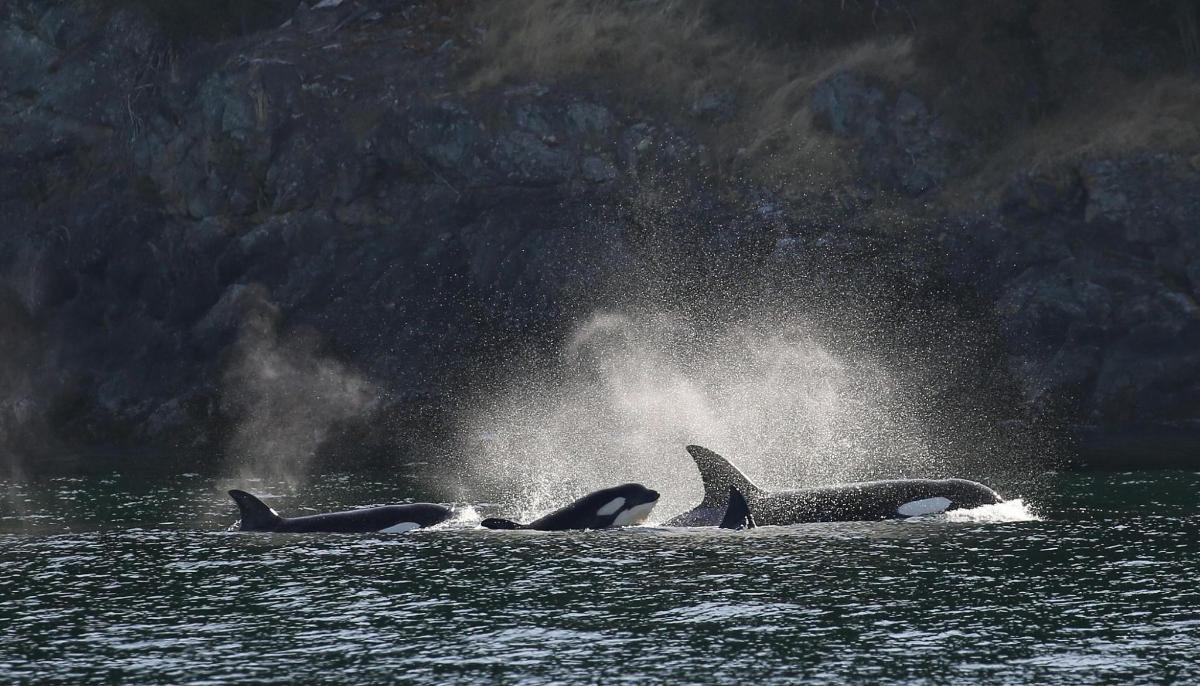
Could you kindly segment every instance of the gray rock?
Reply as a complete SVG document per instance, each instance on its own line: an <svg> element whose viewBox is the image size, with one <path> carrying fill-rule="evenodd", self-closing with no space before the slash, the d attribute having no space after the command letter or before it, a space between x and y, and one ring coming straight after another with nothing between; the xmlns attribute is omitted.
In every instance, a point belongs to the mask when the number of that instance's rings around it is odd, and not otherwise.
<svg viewBox="0 0 1200 686"><path fill-rule="evenodd" d="M460 180L479 176L484 167L479 157L479 148L483 139L481 126L463 106L454 103L444 102L414 113L412 129L408 132L408 140L416 150L417 154L441 173L448 174Z"/></svg>
<svg viewBox="0 0 1200 686"><path fill-rule="evenodd" d="M255 327L268 320L273 320L278 317L278 308L271 303L269 294L262 284L245 284L237 283L228 287L217 301L192 328L192 334L207 342L220 341L230 342L241 326Z"/></svg>
<svg viewBox="0 0 1200 686"><path fill-rule="evenodd" d="M691 115L705 121L719 123L730 121L736 113L736 95L730 90L718 90L716 91L708 91L698 96L692 103L689 109Z"/></svg>
<svg viewBox="0 0 1200 686"><path fill-rule="evenodd" d="M495 153L495 163L501 176L506 182L518 185L545 185L561 183L569 179L574 166L574 161L569 151L561 148L552 148L535 135L522 131L514 131L501 138L496 144Z"/></svg>
<svg viewBox="0 0 1200 686"><path fill-rule="evenodd" d="M612 119L608 109L598 104L587 102L572 102L567 106L566 113L567 120L573 128L575 132L583 134L603 134L610 128Z"/></svg>
<svg viewBox="0 0 1200 686"><path fill-rule="evenodd" d="M543 107L535 103L525 103L517 106L514 112L514 119L516 126L524 131L540 138L544 138L553 135L554 129L550 124L546 113Z"/></svg>
<svg viewBox="0 0 1200 686"><path fill-rule="evenodd" d="M1200 298L1200 258L1189 261L1187 266L1186 273L1191 286L1193 297Z"/></svg>
<svg viewBox="0 0 1200 686"><path fill-rule="evenodd" d="M617 171L614 165L602 158L594 156L590 156L583 159L581 163L581 176L586 180L595 183L603 183L611 181L615 179L617 175Z"/></svg>
<svg viewBox="0 0 1200 686"><path fill-rule="evenodd" d="M839 136L870 135L879 131L882 127L877 118L885 99L884 92L867 84L863 78L851 72L840 72L814 87L809 97L808 102L815 118Z"/></svg>
<svg viewBox="0 0 1200 686"><path fill-rule="evenodd" d="M25 31L14 25L0 27L0 94L4 95L6 100L20 96L33 97L45 82L47 68L54 63L57 53L55 47L42 41L34 34Z"/></svg>
<svg viewBox="0 0 1200 686"><path fill-rule="evenodd" d="M1092 308L1098 316L1103 313L1103 300L1088 304L1077 290L1070 276L1055 270L1040 268L1030 268L1006 287L1006 291L997 302L997 312L1007 324L1012 334L1017 340L1059 348L1066 340L1068 332L1074 322L1084 319Z"/></svg>
<svg viewBox="0 0 1200 686"><path fill-rule="evenodd" d="M1130 213L1130 202L1121 189L1121 175L1117 167L1110 162L1101 160L1087 162L1081 165L1080 172L1087 199L1084 211L1084 220L1089 223L1103 220L1112 223L1123 223Z"/></svg>
<svg viewBox="0 0 1200 686"><path fill-rule="evenodd" d="M1085 190L1077 168L1071 165L1063 165L1045 169L1040 169L1019 173L1010 184L1004 188L1001 210L1020 219L1057 215L1071 215L1077 213L1084 202Z"/></svg>
<svg viewBox="0 0 1200 686"><path fill-rule="evenodd" d="M904 90L897 98L894 108L894 116L900 124L909 126L920 124L929 119L929 114L923 102L916 95Z"/></svg>
<svg viewBox="0 0 1200 686"><path fill-rule="evenodd" d="M83 443L130 435L140 444L222 420L216 389L225 356L242 327L264 322L328 341L329 350L388 386L400 413L419 397L433 407L479 358L560 339L569 323L594 307L617 308L638 278L688 296L664 305L723 311L714 283L760 288L769 307L812 304L833 339L859 341L864 318L872 340L857 345L912 352L900 373L931 382L911 387L935 403L959 402L984 415L979 403L1020 391L1032 409L1065 408L1067 421L1181 423L1199 418L1200 180L1189 155L1131 154L1022 172L1005 188L999 212L975 199L968 216L956 217L930 193L969 162L973 143L948 128L922 92L845 71L815 85L806 106L850 153L856 179L800 198L769 191L723 167L716 186L693 133L670 124L670 112L628 112L596 90L576 94L569 86L466 89L455 66L473 43L446 39L433 4L358 2L298 11L292 24L165 58L160 35L134 15L100 8L103 3L14 1L0 7L0 304L7 323L0 346L18 336L22 388L38 389L21 408L0 397L6 416L50 417ZM722 122L736 107L731 92L711 91L682 107L699 119ZM864 224L877 207L896 215L895 235ZM920 368L927 357L955 370ZM951 354L929 353L952 340Z"/></svg>
<svg viewBox="0 0 1200 686"><path fill-rule="evenodd" d="M954 161L964 144L955 134L946 129L915 94L904 90L892 99L883 88L852 72L840 72L813 87L807 102L815 121L840 137L859 141L858 168L872 180L909 195L919 195L938 185L949 176Z"/></svg>
<svg viewBox="0 0 1200 686"><path fill-rule="evenodd" d="M622 163L629 172L636 175L638 167L650 152L654 144L653 129L649 124L643 122L632 125L621 134L618 145L618 154Z"/></svg>

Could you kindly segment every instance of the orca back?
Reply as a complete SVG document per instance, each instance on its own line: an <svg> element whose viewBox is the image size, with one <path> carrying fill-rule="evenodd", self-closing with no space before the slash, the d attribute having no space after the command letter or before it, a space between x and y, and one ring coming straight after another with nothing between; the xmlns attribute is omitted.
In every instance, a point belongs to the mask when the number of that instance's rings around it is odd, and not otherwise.
<svg viewBox="0 0 1200 686"><path fill-rule="evenodd" d="M513 530L525 528L524 526L510 520L499 518L487 518L480 521L480 526L490 529L505 530Z"/></svg>
<svg viewBox="0 0 1200 686"><path fill-rule="evenodd" d="M396 533L434 525L449 519L452 515L452 509L443 506L429 503L416 503L412 504L367 507L351 510L303 516L285 519L274 531L296 533L366 533L373 532Z"/></svg>

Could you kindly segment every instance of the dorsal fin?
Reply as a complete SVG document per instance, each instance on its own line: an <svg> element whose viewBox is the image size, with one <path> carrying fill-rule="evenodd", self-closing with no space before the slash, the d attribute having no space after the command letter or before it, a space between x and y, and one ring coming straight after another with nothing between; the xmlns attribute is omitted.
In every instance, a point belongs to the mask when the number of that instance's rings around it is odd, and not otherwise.
<svg viewBox="0 0 1200 686"><path fill-rule="evenodd" d="M728 503L725 513L719 526L724 529L746 530L755 528L756 524L746 500L736 487L730 486L728 496Z"/></svg>
<svg viewBox="0 0 1200 686"><path fill-rule="evenodd" d="M244 491L234 489L228 492L239 508L241 521L240 528L244 531L271 531L282 522L282 518L272 509L256 497Z"/></svg>
<svg viewBox="0 0 1200 686"><path fill-rule="evenodd" d="M704 490L704 496L700 507L724 507L728 500L730 487L735 487L745 498L752 500L760 494L761 490L724 458L711 450L697 445L690 445L685 448L692 457L699 470Z"/></svg>

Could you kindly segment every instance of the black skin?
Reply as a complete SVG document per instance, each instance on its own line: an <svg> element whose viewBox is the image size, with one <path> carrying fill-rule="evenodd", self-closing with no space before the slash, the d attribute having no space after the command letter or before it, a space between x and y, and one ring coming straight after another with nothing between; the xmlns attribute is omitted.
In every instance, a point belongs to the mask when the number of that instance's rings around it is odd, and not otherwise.
<svg viewBox="0 0 1200 686"><path fill-rule="evenodd" d="M970 508L1003 502L999 495L983 484L963 479L904 479L864 482L800 490L769 492L757 487L729 462L711 450L695 445L687 447L701 473L705 494L701 505L669 520L666 526L715 526L720 524L727 509L730 489L735 488L746 500L749 512L757 526L840 521L869 521L899 518L898 508L905 503L942 496L951 502L947 509Z"/></svg>
<svg viewBox="0 0 1200 686"><path fill-rule="evenodd" d="M753 516L749 510L749 506L745 498L736 488L731 486L729 490L727 507L724 515L719 525L720 529L747 530L755 528L757 525Z"/></svg>
<svg viewBox="0 0 1200 686"><path fill-rule="evenodd" d="M422 503L365 508L354 510L291 518L285 518L278 515L255 496L241 490L232 490L228 492L238 506L241 514L241 531L292 533L356 533L377 532L404 522L412 522L424 527L444 522L454 514L450 508L436 504Z"/></svg>
<svg viewBox="0 0 1200 686"><path fill-rule="evenodd" d="M867 521L901 518L897 508L908 502L938 497L950 499L949 509L961 509L1002 502L999 496L982 484L960 479L933 480L914 479L863 482L827 487L769 493L761 492L748 498L755 521L761 525L781 525L812 522Z"/></svg>
<svg viewBox="0 0 1200 686"><path fill-rule="evenodd" d="M525 529L547 531L601 529L610 527L622 512L640 505L657 502L660 493L639 484L625 484L592 492L568 505L525 525L503 519L491 518L483 520L480 526L493 529ZM596 513L618 497L626 499L622 506L610 514L600 515Z"/></svg>

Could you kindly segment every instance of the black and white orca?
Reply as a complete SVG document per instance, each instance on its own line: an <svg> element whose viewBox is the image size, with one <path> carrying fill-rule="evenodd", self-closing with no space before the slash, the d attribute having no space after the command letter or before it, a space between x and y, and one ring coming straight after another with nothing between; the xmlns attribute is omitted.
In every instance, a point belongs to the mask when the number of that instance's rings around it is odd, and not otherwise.
<svg viewBox="0 0 1200 686"><path fill-rule="evenodd" d="M699 468L704 490L703 500L698 506L669 520L665 526L715 526L728 519L731 489L746 502L747 515L756 525L783 525L814 522L868 521L919 516L1004 502L997 493L983 484L963 479L902 479L864 482L797 490L770 492L757 487L735 467L717 453L697 445L689 445L687 450ZM735 507L733 522L739 521Z"/></svg>
<svg viewBox="0 0 1200 686"><path fill-rule="evenodd" d="M290 518L282 517L258 498L242 490L230 490L229 494L238 506L241 516L240 527L241 531L296 533L324 532L329 533L361 533L372 532L397 533L441 523L451 518L453 511L449 508L438 504L422 503L362 508L353 510Z"/></svg>
<svg viewBox="0 0 1200 686"><path fill-rule="evenodd" d="M490 518L482 520L481 526L491 529L521 529L547 531L597 529L635 525L643 523L648 517L659 499L658 492L635 483L631 483L592 492L568 505L527 524L520 524L506 519Z"/></svg>

